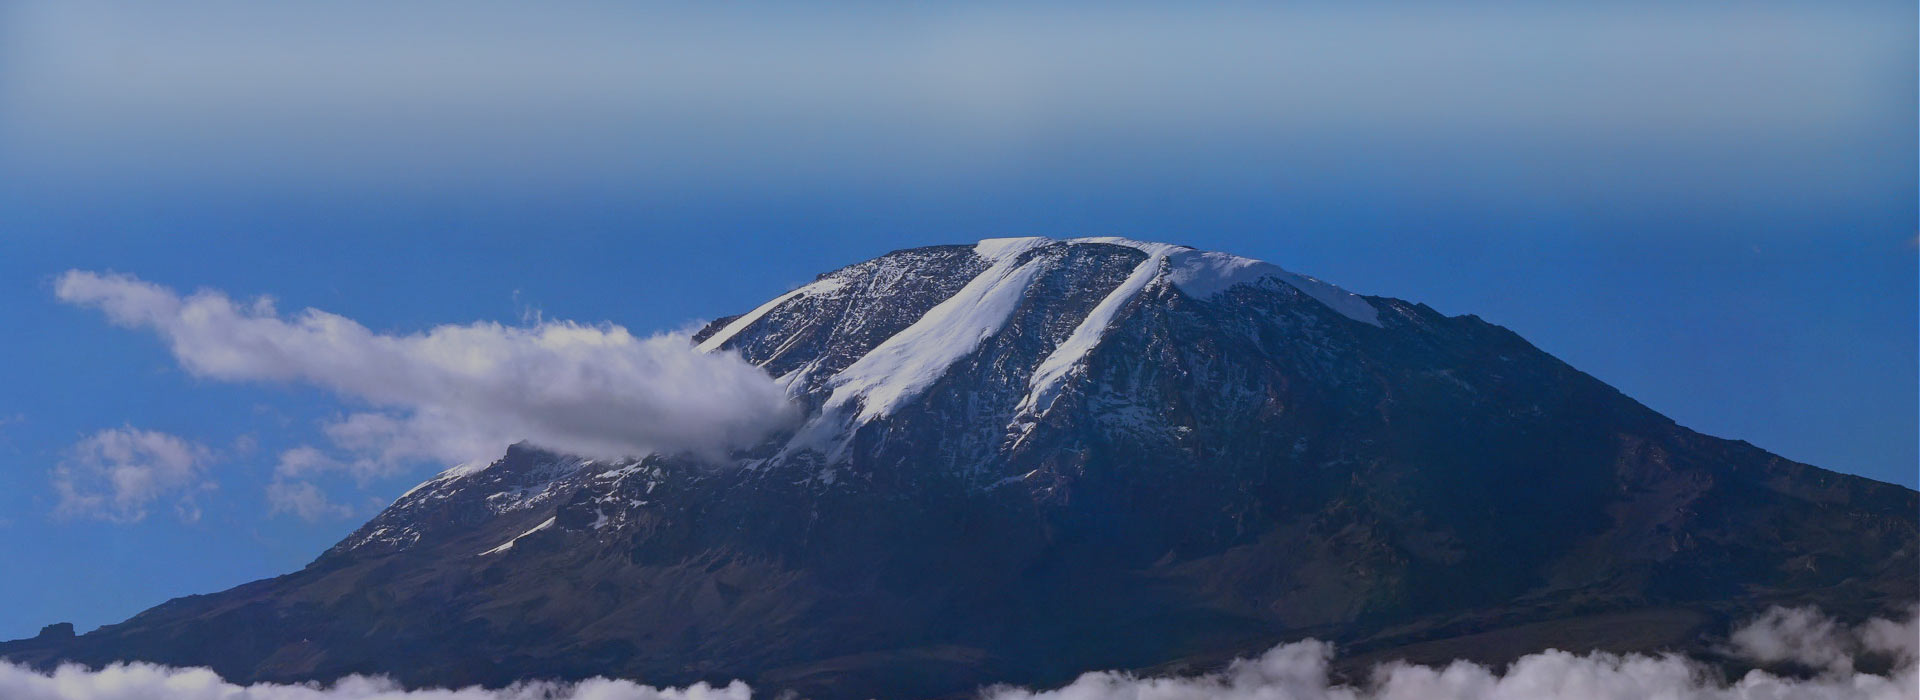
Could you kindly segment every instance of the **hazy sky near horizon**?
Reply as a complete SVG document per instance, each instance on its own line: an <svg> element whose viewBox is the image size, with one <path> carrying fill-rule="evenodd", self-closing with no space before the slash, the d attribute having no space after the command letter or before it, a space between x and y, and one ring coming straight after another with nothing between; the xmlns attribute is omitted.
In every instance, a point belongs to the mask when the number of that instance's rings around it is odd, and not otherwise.
<svg viewBox="0 0 1920 700"><path fill-rule="evenodd" d="M173 596L210 591L297 568L440 464L422 447L376 469L341 462L339 431L379 396L259 379L224 381L188 372L153 331L118 327L97 310L62 301L55 284L68 269L131 275L182 294L215 289L241 304L268 294L284 318L313 307L354 321L377 341L453 324L614 323L641 337L745 310L822 272L897 248L1006 235L1122 235L1247 254L1366 293L1400 297L1492 320L1688 426L1825 467L1915 487L1920 449L1920 274L1916 274L1916 53L1912 2L1707 3L1703 2L1152 4L573 4L535 9L501 3L0 3L0 321L14 332L0 350L0 561L32 563L33 575L0 578L0 639L29 635L47 622L110 623ZM68 507L56 485L130 460L155 467L154 498L98 518ZM318 445L314 461L283 468L287 451Z"/></svg>

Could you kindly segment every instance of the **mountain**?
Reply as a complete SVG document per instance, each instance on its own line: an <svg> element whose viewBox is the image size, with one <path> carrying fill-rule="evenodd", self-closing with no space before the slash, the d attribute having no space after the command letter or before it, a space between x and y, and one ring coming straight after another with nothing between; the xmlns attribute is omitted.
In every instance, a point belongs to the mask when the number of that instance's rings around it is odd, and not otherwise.
<svg viewBox="0 0 1920 700"><path fill-rule="evenodd" d="M412 685L500 684L524 677L622 676L660 685L741 678L763 691L836 698L957 696L988 682L1061 683L1090 668L1195 670L1309 635L1336 641L1360 658L1503 660L1543 648L1672 649L1709 657L1729 622L1773 604L1815 604L1846 618L1895 611L1920 598L1915 491L1831 472L1686 429L1493 324L1395 299L1363 296L1255 260L1175 246L1094 237L1088 240L1006 239L904 250L843 268L695 335L701 350L738 353L779 380L805 412L804 422L724 459L681 454L594 461L519 444L494 463L459 466L419 486L302 570L214 594L181 598L79 637L56 633L0 646L0 654L31 663L133 659L211 667L230 679L290 681L384 672Z"/></svg>

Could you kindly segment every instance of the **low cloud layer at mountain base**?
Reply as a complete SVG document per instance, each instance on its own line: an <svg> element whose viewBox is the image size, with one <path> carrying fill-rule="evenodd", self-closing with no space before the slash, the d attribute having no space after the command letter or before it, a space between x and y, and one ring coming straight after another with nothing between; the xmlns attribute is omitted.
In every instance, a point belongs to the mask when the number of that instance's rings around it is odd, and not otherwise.
<svg viewBox="0 0 1920 700"><path fill-rule="evenodd" d="M795 418L784 390L762 371L729 353L698 353L684 335L634 336L620 326L547 321L523 328L490 323L439 326L422 333L380 334L346 317L314 309L283 317L266 297L241 303L219 292L204 290L188 295L129 276L70 270L57 280L54 292L66 303L100 309L117 325L153 331L166 343L177 363L193 375L216 380L308 384L375 409L347 415L324 426L329 439L350 456L336 457L297 448L282 457L278 472L289 479L326 471L345 471L362 478L387 474L409 460L457 462L496 456L506 444L522 440L576 454L611 457L662 452L719 453L757 440Z"/></svg>
<svg viewBox="0 0 1920 700"><path fill-rule="evenodd" d="M0 663L0 696L13 700L747 700L752 693L745 684L736 682L719 688L701 684L682 689L660 689L619 680L595 679L573 684L534 682L498 689L431 689L409 690L383 678L349 677L332 686L267 684L244 686L228 683L208 669L179 669L142 663L114 665L94 672L78 666L65 666L49 674L39 674L15 665Z"/></svg>
<svg viewBox="0 0 1920 700"><path fill-rule="evenodd" d="M1521 658L1502 671L1463 661L1439 667L1394 663L1377 666L1364 684L1338 684L1328 676L1334 648L1323 641L1307 640L1278 646L1257 658L1239 660L1220 673L1191 677L1140 677L1118 672L1089 672L1065 687L1039 691L1006 686L983 690L982 700L1539 700L1912 700L1920 695L1920 675L1916 675L1916 655L1920 655L1920 628L1913 613L1900 620L1877 619L1849 627L1808 609L1775 609L1731 633L1728 654L1753 662L1821 669L1816 676L1789 677L1758 670L1727 680L1713 669L1681 657L1545 651ZM754 692L743 682L661 689L623 680L591 679L577 684L532 682L501 689L405 689L383 678L350 677L332 685L229 684L207 669L178 669L148 664L119 664L98 671L69 665L47 674L0 662L0 696L14 700L747 700ZM1885 675L1852 670L1869 662L1894 665Z"/></svg>

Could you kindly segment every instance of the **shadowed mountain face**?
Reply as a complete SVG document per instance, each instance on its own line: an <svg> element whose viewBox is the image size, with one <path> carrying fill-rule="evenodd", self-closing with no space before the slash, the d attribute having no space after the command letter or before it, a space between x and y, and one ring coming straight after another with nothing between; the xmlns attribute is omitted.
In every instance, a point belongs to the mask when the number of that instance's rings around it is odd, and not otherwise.
<svg viewBox="0 0 1920 700"><path fill-rule="evenodd" d="M211 595L183 598L77 638L57 634L0 645L0 652L22 661L137 659L211 667L231 679L289 681L383 672L410 684L500 684L523 677L623 676L661 685L740 678L771 694L788 688L821 698L961 695L986 682L1060 683L1093 668L1198 669L1304 636L1336 640L1363 660L1386 658L1503 660L1542 648L1708 651L1728 622L1775 603L1818 605L1845 618L1894 611L1920 598L1915 491L1792 462L1743 443L1693 433L1491 324L1398 300L1361 296L1245 258L1117 239L1006 239L901 251L832 272L745 315L715 322L695 337L704 350L736 352L785 383L807 420L719 464L679 455L595 462L518 445L492 465L459 467L423 484L301 571Z"/></svg>

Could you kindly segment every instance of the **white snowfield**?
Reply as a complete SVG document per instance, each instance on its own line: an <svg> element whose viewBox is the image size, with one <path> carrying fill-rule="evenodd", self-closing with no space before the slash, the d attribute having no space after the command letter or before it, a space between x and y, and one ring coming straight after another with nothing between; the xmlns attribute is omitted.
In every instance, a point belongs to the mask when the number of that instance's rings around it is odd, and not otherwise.
<svg viewBox="0 0 1920 700"><path fill-rule="evenodd" d="M1149 254L1148 259L1139 264L1122 283L1106 296L1076 327L1070 336L1041 362L1029 382L1030 391L1017 408L1017 413L1023 415L1044 413L1052 404L1061 382L1095 347L1120 310L1152 281L1160 275L1165 261L1170 256L1189 249L1166 244L1144 243L1118 238L1075 238L1072 242L1107 243L1132 246Z"/></svg>
<svg viewBox="0 0 1920 700"><path fill-rule="evenodd" d="M1041 238L983 240L976 248L976 253L994 264L945 301L933 307L914 323L886 340L827 382L835 389L824 406L831 412L859 403L859 423L888 414L941 377L953 363L973 352L981 342L997 333L1010 318L1032 280L1047 267L1047 261L1038 258L1017 265L1020 255L1051 241Z"/></svg>
<svg viewBox="0 0 1920 700"><path fill-rule="evenodd" d="M418 484L396 498L396 502L403 500L424 488L437 483L456 480L484 470L492 466L493 462L485 460L477 460L459 464L445 470L431 478Z"/></svg>
<svg viewBox="0 0 1920 700"><path fill-rule="evenodd" d="M820 412L794 434L780 454L815 448L828 452L829 462L838 458L844 445L835 445L835 439L849 437L849 429L895 412L944 376L950 368L1004 328L1036 279L1060 261L1058 256L1034 256L1022 261L1027 252L1055 245L1119 245L1138 249L1148 256L1078 322L1073 331L1036 366L1028 380L1028 390L1015 407L1016 426L1048 412L1069 378L1083 369L1086 360L1131 301L1163 279L1189 298L1208 301L1237 286L1286 285L1353 321L1379 327L1378 310L1364 298L1327 283L1258 260L1183 246L1113 237L1088 237L1060 240L1038 237L984 239L975 244L972 252L989 265L959 290L820 385L807 380L819 368L817 360L778 378L790 395L815 384L831 391ZM834 298L859 285L887 284L885 277L862 282L842 275L824 277L777 296L735 319L695 346L699 352L713 353L787 303L804 298ZM419 484L401 498L460 481L491 466L483 461L458 466ZM912 269L895 267L890 274L913 274Z"/></svg>
<svg viewBox="0 0 1920 700"><path fill-rule="evenodd" d="M1035 367L1028 381L1028 390L1015 407L1015 428L1047 413L1074 372L1084 371L1085 361L1131 302L1162 279L1192 299L1209 300L1239 285L1287 285L1353 321L1380 327L1376 308L1362 296L1259 260L1183 246L1113 237L1086 237L1061 240L1039 237L981 239L972 252L989 265L955 293L820 385L831 391L820 412L794 434L780 454L819 449L831 462L839 458L853 427L893 414L945 375L949 369L1006 326L1034 281L1059 261L1059 256L1023 256L1032 251L1054 245L1120 245L1140 250L1148 255L1077 323L1072 332ZM831 298L867 283L841 276L826 276L773 298L727 324L695 347L702 352L715 352L785 304L803 298ZM455 467L414 489L452 482L488 467L484 462ZM799 391L819 365L816 360L778 379L790 392ZM894 274L912 274L911 270L895 269ZM505 551L510 542L492 551Z"/></svg>
<svg viewBox="0 0 1920 700"><path fill-rule="evenodd" d="M1029 380L1029 391L1016 408L1016 415L1030 417L1044 414L1053 404L1064 382L1081 366L1128 303L1161 279L1192 299L1209 300L1238 285L1287 285L1351 320L1380 327L1376 308L1365 299L1338 287L1258 260L1176 245L1110 237L1073 238L1062 241L1041 237L983 239L972 252L991 264L951 296L825 382L831 392L820 414L800 430L787 449L831 449L832 438L850 428L893 413L946 374L950 367L1003 329L1035 280L1059 259L1041 255L1022 261L1024 254L1050 245L1120 245L1137 249L1149 255L1078 323L1072 333L1037 366ZM779 307L796 298L833 294L849 284L845 279L825 278L775 298L730 323L698 345L701 351L713 352ZM810 365L782 379L790 383L814 370Z"/></svg>
<svg viewBox="0 0 1920 700"><path fill-rule="evenodd" d="M712 352L720 348L723 344L779 306L796 297L824 295L829 294L841 288L843 281L833 278L823 278L790 291L767 302L731 322L698 345L697 349L703 352Z"/></svg>
<svg viewBox="0 0 1920 700"><path fill-rule="evenodd" d="M1350 319L1378 327L1377 310L1364 298L1333 285L1314 278L1290 272L1266 262L1224 253L1188 249L1171 256L1172 266L1169 278L1184 293L1191 297L1202 299L1212 298L1232 287L1243 284L1254 285L1266 280L1276 280L1291 286Z"/></svg>
<svg viewBox="0 0 1920 700"><path fill-rule="evenodd" d="M1044 270L1039 257L1015 268L1021 254L1057 242L1041 237L986 239L975 245L975 253L995 264L905 330L886 341L827 382L836 389L826 404L830 414L858 402L860 423L885 416L932 384L955 362L969 354L1006 324L1032 280ZM1237 285L1257 285L1269 279L1287 284L1350 319L1379 327L1376 309L1366 300L1339 287L1254 259L1162 243L1143 242L1116 237L1069 238L1065 244L1106 244L1133 247L1149 255L1077 325L1072 334L1040 363L1029 382L1030 390L1016 410L1023 415L1042 414L1051 406L1061 383L1097 345L1120 311L1155 280L1164 277L1189 297L1208 300Z"/></svg>

